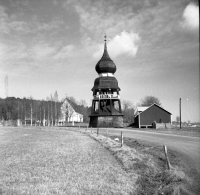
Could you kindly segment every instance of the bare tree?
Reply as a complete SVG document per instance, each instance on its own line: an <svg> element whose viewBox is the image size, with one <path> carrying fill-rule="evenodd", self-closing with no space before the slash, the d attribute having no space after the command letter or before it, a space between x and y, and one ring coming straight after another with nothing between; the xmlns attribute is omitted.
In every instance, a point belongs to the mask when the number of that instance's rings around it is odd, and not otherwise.
<svg viewBox="0 0 200 195"><path fill-rule="evenodd" d="M42 115L41 110L42 109L40 105L40 121L39 126L41 126Z"/></svg>
<svg viewBox="0 0 200 195"><path fill-rule="evenodd" d="M50 98L50 104L51 112L50 110L51 120L51 124L53 127L53 104L52 106L53 102L53 97L51 93Z"/></svg>
<svg viewBox="0 0 200 195"><path fill-rule="evenodd" d="M43 101L43 126L46 126L45 122L46 123L45 110L45 101Z"/></svg>
<svg viewBox="0 0 200 195"><path fill-rule="evenodd" d="M36 110L35 123L35 127L37 124L37 103L36 105Z"/></svg>
<svg viewBox="0 0 200 195"><path fill-rule="evenodd" d="M66 107L66 112L65 110L66 117L66 121L70 122L69 121L71 117L72 117L74 113L74 109L72 107L67 100Z"/></svg>
<svg viewBox="0 0 200 195"><path fill-rule="evenodd" d="M25 125L26 127L26 100L23 100L24 104L24 113Z"/></svg>
<svg viewBox="0 0 200 195"><path fill-rule="evenodd" d="M131 101L127 100L122 100L122 110L124 114L124 118L125 122L129 123L134 122L134 119L135 107Z"/></svg>
<svg viewBox="0 0 200 195"><path fill-rule="evenodd" d="M141 103L140 101L139 106L150 106L155 103L156 104L159 106L161 106L160 100L157 98L153 96L145 96L142 100L141 98Z"/></svg>
<svg viewBox="0 0 200 195"><path fill-rule="evenodd" d="M58 116L57 111L57 107L58 95L56 90L54 94L55 108L55 125L56 127L58 121L57 114Z"/></svg>
<svg viewBox="0 0 200 195"><path fill-rule="evenodd" d="M47 126L50 126L50 114L49 101L49 97L46 98L47 104Z"/></svg>
<svg viewBox="0 0 200 195"><path fill-rule="evenodd" d="M81 99L79 105L86 107L88 106L86 101L82 99L82 101Z"/></svg>
<svg viewBox="0 0 200 195"><path fill-rule="evenodd" d="M30 113L31 121L31 125L32 127L33 115L33 98L30 96L29 100L30 98Z"/></svg>

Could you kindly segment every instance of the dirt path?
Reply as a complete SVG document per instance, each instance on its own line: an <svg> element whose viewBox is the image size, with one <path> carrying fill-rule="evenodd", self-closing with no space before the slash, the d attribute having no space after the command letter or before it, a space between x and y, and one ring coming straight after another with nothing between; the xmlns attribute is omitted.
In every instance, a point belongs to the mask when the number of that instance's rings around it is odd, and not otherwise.
<svg viewBox="0 0 200 195"><path fill-rule="evenodd" d="M134 187L134 182L130 180L130 177L124 172L119 164L113 156L99 144L97 142L82 134L65 130L60 130L44 128L45 129L25 128L6 128L0 127L0 154L1 158L0 165L0 188L3 192L3 194L58 194L130 194Z"/></svg>

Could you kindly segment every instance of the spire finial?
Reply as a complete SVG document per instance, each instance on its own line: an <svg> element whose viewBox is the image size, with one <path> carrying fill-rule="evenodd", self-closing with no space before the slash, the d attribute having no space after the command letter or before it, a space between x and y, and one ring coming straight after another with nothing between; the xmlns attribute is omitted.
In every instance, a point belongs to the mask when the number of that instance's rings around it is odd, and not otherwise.
<svg viewBox="0 0 200 195"><path fill-rule="evenodd" d="M104 37L105 45L105 49L107 49L107 45L106 44L107 40L106 37L107 39L106 32L105 30Z"/></svg>

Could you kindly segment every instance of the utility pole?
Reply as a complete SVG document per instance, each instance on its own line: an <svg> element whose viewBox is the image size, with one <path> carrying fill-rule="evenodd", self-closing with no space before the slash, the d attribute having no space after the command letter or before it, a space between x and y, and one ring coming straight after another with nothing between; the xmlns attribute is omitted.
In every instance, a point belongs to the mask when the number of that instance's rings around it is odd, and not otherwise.
<svg viewBox="0 0 200 195"><path fill-rule="evenodd" d="M35 123L35 127L37 124L37 103L36 105L36 116Z"/></svg>
<svg viewBox="0 0 200 195"><path fill-rule="evenodd" d="M49 111L50 113L49 109L50 111L49 106L49 100L47 100L48 106L48 126L50 126L50 118Z"/></svg>
<svg viewBox="0 0 200 195"><path fill-rule="evenodd" d="M41 108L42 106L40 102L40 121L39 126L41 126Z"/></svg>
<svg viewBox="0 0 200 195"><path fill-rule="evenodd" d="M44 115L43 126L46 126L45 121L45 101L43 105L44 107L43 106L44 110Z"/></svg>
<svg viewBox="0 0 200 195"><path fill-rule="evenodd" d="M20 116L19 109L19 99L18 102L18 120L19 118L19 114Z"/></svg>
<svg viewBox="0 0 200 195"><path fill-rule="evenodd" d="M179 103L180 115L180 130L181 128L181 97Z"/></svg>
<svg viewBox="0 0 200 195"><path fill-rule="evenodd" d="M25 127L26 125L26 98L24 101L24 113L25 123Z"/></svg>
<svg viewBox="0 0 200 195"><path fill-rule="evenodd" d="M31 127L32 125L32 99L29 101L31 101L30 105L31 109Z"/></svg>

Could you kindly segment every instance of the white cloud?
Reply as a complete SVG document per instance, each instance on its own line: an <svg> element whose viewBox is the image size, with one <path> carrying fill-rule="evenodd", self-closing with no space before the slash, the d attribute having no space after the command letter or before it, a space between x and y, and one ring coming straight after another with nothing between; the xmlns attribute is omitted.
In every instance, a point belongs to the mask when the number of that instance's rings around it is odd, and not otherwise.
<svg viewBox="0 0 200 195"><path fill-rule="evenodd" d="M129 31L136 29L136 21L130 5L126 0L123 8L115 7L117 6L109 1L99 2L101 1L96 1L93 3L87 3L85 2L84 4L78 3L75 5L75 9L78 14L79 15L81 28L81 32L88 34L93 34L93 39L99 39L100 36L102 36L105 30L111 36L113 36L120 33L121 31L125 29ZM120 5L123 4L120 0L119 2Z"/></svg>
<svg viewBox="0 0 200 195"><path fill-rule="evenodd" d="M13 17L14 15L9 16L6 12L8 10L5 8L6 7L0 6L0 34L8 34L12 31L14 31L19 32L24 34L32 31L29 28L29 27L28 23L24 21L18 20L14 17Z"/></svg>
<svg viewBox="0 0 200 195"><path fill-rule="evenodd" d="M50 57L55 53L56 49L56 48L45 43L41 43L34 45L31 49L31 51L30 49L32 55L29 57L33 57L31 58L35 60L40 60L45 59Z"/></svg>
<svg viewBox="0 0 200 195"><path fill-rule="evenodd" d="M114 57L125 54L126 55L133 57L135 57L135 56L137 52L139 43L141 39L139 35L139 34L131 32L129 33L125 31L122 31L120 35L116 35L114 38L109 41L107 45L109 54L111 58ZM103 47L101 46L100 45L98 51L94 53L94 57L97 58L101 57L103 52Z"/></svg>
<svg viewBox="0 0 200 195"><path fill-rule="evenodd" d="M74 47L73 45L68 45L63 47L52 57L55 59L59 59L57 60L62 59L64 59L70 56L71 53L72 55L72 49L73 51Z"/></svg>
<svg viewBox="0 0 200 195"><path fill-rule="evenodd" d="M183 22L180 24L185 28L194 29L199 27L199 6L198 6L193 3L189 3L191 4L188 4L186 8L185 8L182 16L183 18Z"/></svg>

